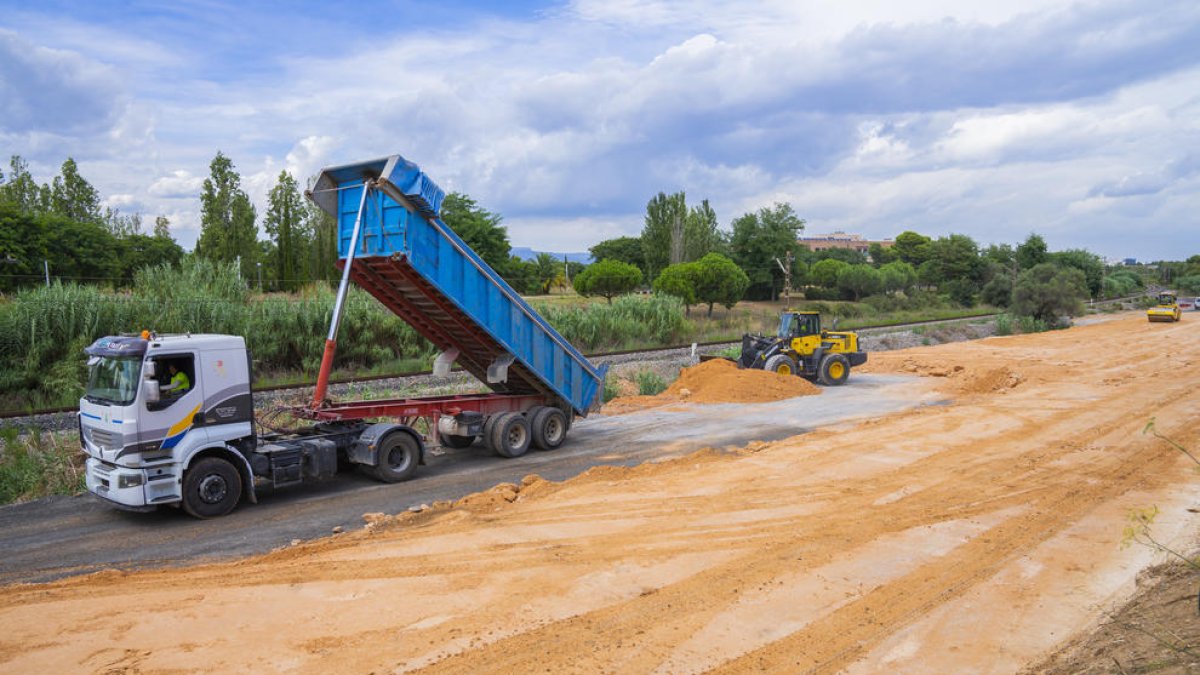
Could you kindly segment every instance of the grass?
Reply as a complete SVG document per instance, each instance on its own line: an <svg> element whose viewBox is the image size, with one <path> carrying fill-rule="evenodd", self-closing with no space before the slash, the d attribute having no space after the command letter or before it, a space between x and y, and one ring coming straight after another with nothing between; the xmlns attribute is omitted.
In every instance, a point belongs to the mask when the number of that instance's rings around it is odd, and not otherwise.
<svg viewBox="0 0 1200 675"><path fill-rule="evenodd" d="M635 377L635 381L638 387L639 395L648 396L654 396L664 391L668 385L664 378L656 372L647 370L638 372Z"/></svg>
<svg viewBox="0 0 1200 675"><path fill-rule="evenodd" d="M44 432L37 428L21 433L11 426L0 431L0 504L31 500L50 495L75 494L84 491L84 457L79 447L77 435L73 432Z"/></svg>

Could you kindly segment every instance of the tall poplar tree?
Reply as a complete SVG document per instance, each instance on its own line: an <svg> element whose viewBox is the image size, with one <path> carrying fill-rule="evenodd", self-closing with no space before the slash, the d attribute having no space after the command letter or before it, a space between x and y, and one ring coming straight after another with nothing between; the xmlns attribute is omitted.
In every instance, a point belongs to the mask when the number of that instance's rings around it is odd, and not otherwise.
<svg viewBox="0 0 1200 675"><path fill-rule="evenodd" d="M210 177L204 181L201 197L201 232L195 252L202 257L217 261L228 262L240 259L243 278L252 278L258 255L256 215L255 208L240 186L240 177L230 159L218 151L210 165Z"/></svg>
<svg viewBox="0 0 1200 675"><path fill-rule="evenodd" d="M304 236L304 205L295 179L285 170L279 176L269 195L269 206L264 218L264 228L274 243L274 269L278 288L282 290L294 290L306 281L302 263L308 238Z"/></svg>

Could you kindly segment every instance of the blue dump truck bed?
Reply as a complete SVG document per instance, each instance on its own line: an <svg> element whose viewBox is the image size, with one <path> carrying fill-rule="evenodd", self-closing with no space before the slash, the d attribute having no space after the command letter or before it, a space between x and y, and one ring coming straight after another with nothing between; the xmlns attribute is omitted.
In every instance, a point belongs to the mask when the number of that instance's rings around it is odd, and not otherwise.
<svg viewBox="0 0 1200 675"><path fill-rule="evenodd" d="M582 416L597 402L605 372L595 367L536 312L438 217L444 193L419 167L396 154L382 159L323 169L309 196L338 222L340 268L352 257L350 278L497 393L557 397ZM357 246L351 257L350 244L361 204L363 209Z"/></svg>

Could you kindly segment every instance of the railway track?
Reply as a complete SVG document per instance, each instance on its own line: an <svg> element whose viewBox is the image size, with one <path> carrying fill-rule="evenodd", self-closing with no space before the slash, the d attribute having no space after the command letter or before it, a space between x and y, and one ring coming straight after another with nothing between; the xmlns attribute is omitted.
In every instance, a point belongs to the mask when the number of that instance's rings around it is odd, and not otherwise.
<svg viewBox="0 0 1200 675"><path fill-rule="evenodd" d="M644 348L591 353L586 355L590 359L596 360L637 355L653 355L690 349L695 345L697 349L702 348L738 345L741 340L719 340L666 346L648 349ZM78 410L77 406L71 406L28 411L0 411L0 426L36 426L48 416L72 414ZM995 317L997 313L981 313L945 319L937 319L891 324L882 324L859 326L847 329L860 332L869 331L897 331L919 326L949 323ZM412 378L432 375L432 369L399 373L330 380L330 385L348 385L398 379ZM255 393L281 393L309 389L314 385L310 384L288 384L254 388Z"/></svg>

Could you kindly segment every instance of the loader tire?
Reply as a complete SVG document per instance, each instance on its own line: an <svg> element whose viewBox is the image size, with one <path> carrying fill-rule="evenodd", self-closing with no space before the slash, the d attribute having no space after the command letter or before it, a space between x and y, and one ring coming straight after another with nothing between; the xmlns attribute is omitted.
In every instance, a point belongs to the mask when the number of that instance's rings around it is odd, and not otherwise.
<svg viewBox="0 0 1200 675"><path fill-rule="evenodd" d="M838 386L844 384L848 379L850 372L850 365L848 360L843 354L828 354L822 360L819 366L818 373L818 379L821 384L828 386Z"/></svg>
<svg viewBox="0 0 1200 675"><path fill-rule="evenodd" d="M798 371L796 363L792 358L785 354L777 354L768 358L764 366L764 370L782 375L797 375Z"/></svg>

